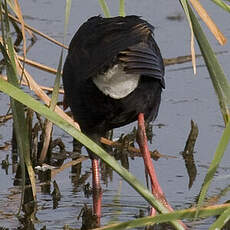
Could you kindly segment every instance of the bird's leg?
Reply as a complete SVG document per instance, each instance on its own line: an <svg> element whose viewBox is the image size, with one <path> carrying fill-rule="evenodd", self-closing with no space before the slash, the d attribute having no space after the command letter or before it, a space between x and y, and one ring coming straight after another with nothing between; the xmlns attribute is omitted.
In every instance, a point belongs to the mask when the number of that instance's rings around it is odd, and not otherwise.
<svg viewBox="0 0 230 230"><path fill-rule="evenodd" d="M137 141L141 152L143 157L145 166L150 177L152 192L154 196L162 202L165 206L167 208L172 211L173 210L169 204L168 203L157 179L157 178L154 166L153 165L148 147L146 132L145 130L144 115L143 113L139 113L138 118L138 122ZM154 215L155 211L153 210L151 210L151 214Z"/></svg>
<svg viewBox="0 0 230 230"><path fill-rule="evenodd" d="M97 220L97 225L100 226L101 211L102 193L100 182L99 164L98 160L96 159L92 159L92 176L93 194L93 212L96 216Z"/></svg>
<svg viewBox="0 0 230 230"><path fill-rule="evenodd" d="M148 147L146 132L145 130L144 115L143 113L139 113L138 118L138 122L137 141L141 152L143 156L145 166L150 177L152 190L152 194L163 203L166 208L170 211L173 211L173 209L166 199L162 189L158 181L153 163L151 159L150 153ZM156 211L152 206L150 213L150 215L155 215ZM181 221L179 221L184 228L185 229L187 229L187 226Z"/></svg>

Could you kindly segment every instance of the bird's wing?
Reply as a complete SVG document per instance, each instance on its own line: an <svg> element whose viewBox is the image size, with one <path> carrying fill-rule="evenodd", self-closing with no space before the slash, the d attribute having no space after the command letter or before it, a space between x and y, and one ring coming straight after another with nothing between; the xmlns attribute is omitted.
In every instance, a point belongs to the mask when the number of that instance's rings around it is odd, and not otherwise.
<svg viewBox="0 0 230 230"><path fill-rule="evenodd" d="M148 41L148 43L146 43L142 42L130 47L129 48L125 50L120 52L119 56L119 60L123 63L125 72L129 74L139 74L145 76L152 77L156 79L159 79L162 85L162 87L165 87L164 76L164 67L163 60L160 53L159 49L152 37L152 40Z"/></svg>
<svg viewBox="0 0 230 230"><path fill-rule="evenodd" d="M80 79L79 80L92 78L107 71L111 67L119 61L117 57L121 56L130 60L126 63L127 71L131 73L134 71L161 79L163 72L159 70L163 68L163 64L159 49L158 48L156 43L153 38L153 26L136 16L129 16L125 17L118 17L107 19L100 17L94 17L90 19L80 27L71 42L69 52L68 58L74 68L75 75ZM142 47L136 44L141 44L143 43L150 43L148 47ZM151 50L151 46L153 46L154 50ZM130 61L135 58L134 62Z"/></svg>

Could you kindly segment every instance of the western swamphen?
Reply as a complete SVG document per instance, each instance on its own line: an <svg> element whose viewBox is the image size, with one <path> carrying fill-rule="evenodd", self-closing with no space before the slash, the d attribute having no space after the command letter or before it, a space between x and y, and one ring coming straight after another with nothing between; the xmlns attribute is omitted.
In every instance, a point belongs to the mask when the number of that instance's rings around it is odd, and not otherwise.
<svg viewBox="0 0 230 230"><path fill-rule="evenodd" d="M64 66L63 75L63 79L65 95L64 104L70 106L74 118L80 125L82 132L98 143L100 142L100 137L105 136L106 132L112 129L123 126L132 122L138 119L138 124L137 141L143 155L145 165L150 176L153 194L167 204L162 191L157 181L155 171L150 156L147 144L144 121L148 122L155 119L157 115L161 99L161 94L162 90L165 86L164 75L164 66L161 54L156 42L153 37L153 33L154 27L144 20L137 16L133 16L106 18L96 16L91 18L81 26L74 36L70 44L68 54ZM90 152L90 158L92 159L93 179L93 191L100 191L99 169L97 157ZM94 203L94 212L100 218L100 205Z"/></svg>

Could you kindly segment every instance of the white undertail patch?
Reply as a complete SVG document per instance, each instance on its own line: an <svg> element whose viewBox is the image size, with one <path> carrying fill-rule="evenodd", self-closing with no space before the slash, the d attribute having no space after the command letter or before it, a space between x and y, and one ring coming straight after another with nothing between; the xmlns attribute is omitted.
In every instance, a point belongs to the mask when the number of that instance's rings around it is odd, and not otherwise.
<svg viewBox="0 0 230 230"><path fill-rule="evenodd" d="M136 89L140 76L139 74L128 74L123 70L123 66L120 64L116 64L106 72L97 76L93 78L93 81L98 88L100 90L106 95L107 95L115 99L120 99L127 96L129 94Z"/></svg>

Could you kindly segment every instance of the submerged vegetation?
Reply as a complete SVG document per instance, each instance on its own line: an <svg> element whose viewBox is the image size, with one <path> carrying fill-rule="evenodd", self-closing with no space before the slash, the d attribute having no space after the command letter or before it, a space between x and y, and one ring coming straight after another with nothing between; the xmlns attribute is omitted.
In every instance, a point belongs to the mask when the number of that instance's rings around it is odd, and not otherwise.
<svg viewBox="0 0 230 230"><path fill-rule="evenodd" d="M19 165L16 173L21 178L20 183L22 187L21 204L17 214L20 216L21 208L26 215L35 216L37 195L36 188L36 179L35 168L48 167L48 177L51 178L53 174L68 167L75 165L87 159L87 157L79 156L72 156L73 160L63 165L65 157L54 160L59 169L50 167L52 159L52 149L58 146L60 152L65 151L62 141L52 139L53 124L58 126L92 151L123 178L151 205L158 210L159 215L152 217L143 217L121 223L117 223L100 228L103 229L132 229L136 227L151 225L157 223L170 223L177 229L186 229L177 220L204 218L212 216L218 217L208 229L221 229L230 218L230 204L225 204L205 206L204 202L207 192L229 142L230 136L230 85L205 34L202 29L195 13L202 19L222 46L227 40L209 16L198 0L179 0L187 18L191 33L191 56L194 72L196 72L196 57L194 49L194 42L197 41L206 65L219 102L219 106L225 123L225 127L212 161L202 184L197 202L193 208L179 210L169 213L162 203L155 197L127 170L103 149L80 132L80 128L76 122L59 107L58 98L59 93L63 94L60 84L64 49L69 49L65 45L65 40L71 6L71 0L66 0L65 21L63 43L58 42L28 25L24 21L18 0L10 1L0 1L0 8L1 30L0 45L2 56L2 73L0 77L0 91L10 96L10 108L7 115L0 117L0 122L5 122L9 119L13 118L14 137L12 143L12 149L19 154ZM61 47L59 64L56 70L27 59L27 35L31 36L31 41L35 38L35 34L50 40L59 48ZM40 87L26 69L25 63L56 75L54 88ZM194 161L190 159L198 132L193 122L192 127L183 155L186 164ZM119 151L126 150L138 152L129 142L125 144L127 136L116 143L102 137L101 142L112 147L119 147ZM99 2L106 18L110 16L110 11L105 1L101 0ZM229 12L230 5L220 0L214 0L216 4ZM52 199L60 200L60 192L56 183L54 183L55 191ZM192 185L197 169L193 167L191 171L187 171L191 175L189 186ZM120 0L120 6L119 15L125 16L124 0ZM17 43L20 39L23 43L22 49L23 57L19 56ZM18 36L14 42L11 30L16 31ZM8 156L2 163L2 167L9 165ZM27 86L33 93L29 94L23 86ZM46 92L52 93L51 99ZM33 98L34 93L40 100ZM159 153L157 157L163 157Z"/></svg>

